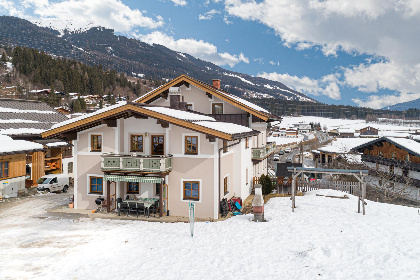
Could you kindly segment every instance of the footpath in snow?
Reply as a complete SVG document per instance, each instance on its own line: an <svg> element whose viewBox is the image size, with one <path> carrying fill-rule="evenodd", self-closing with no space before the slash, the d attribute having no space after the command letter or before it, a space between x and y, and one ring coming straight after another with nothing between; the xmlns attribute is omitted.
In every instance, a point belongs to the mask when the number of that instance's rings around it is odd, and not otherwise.
<svg viewBox="0 0 420 280"><path fill-rule="evenodd" d="M222 222L195 223L195 234L193 239L189 234L189 223L157 223L121 220L82 219L78 222L63 220L42 220L36 217L42 212L42 200L32 201L9 209L4 213L0 213L0 260L1 266L0 279L218 279L415 279L419 279L420 269L418 263L420 259L420 216L417 209L368 201L365 217L357 212L357 198L349 195L349 199L329 198L315 194L343 196L341 192L329 190L312 191L302 197L297 197L295 213L291 213L291 202L289 198L272 198L265 207L267 223L250 222L252 215L237 216Z"/></svg>

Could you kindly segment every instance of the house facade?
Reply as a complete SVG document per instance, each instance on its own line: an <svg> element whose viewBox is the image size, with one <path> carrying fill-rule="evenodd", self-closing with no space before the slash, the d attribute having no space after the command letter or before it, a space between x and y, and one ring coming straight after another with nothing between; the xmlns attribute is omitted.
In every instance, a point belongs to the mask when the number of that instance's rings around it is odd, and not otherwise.
<svg viewBox="0 0 420 280"><path fill-rule="evenodd" d="M383 191L392 192L394 196L416 202L420 202L420 143L410 139L390 137L382 137L353 148L353 150L361 153L361 158L369 170L369 174L372 180L372 184Z"/></svg>
<svg viewBox="0 0 420 280"><path fill-rule="evenodd" d="M171 84L167 86L169 101L159 99L165 95L160 93L149 105L145 99L141 102L122 102L75 119L71 119L57 125L41 135L46 138L60 136L73 141L75 188L75 209L96 209L95 199L99 196L105 196L111 203L111 210L116 207L116 198L134 197L153 198L159 201L159 215L188 216L188 201L196 201L196 217L218 219L220 202L222 198L240 197L244 199L252 192L252 177L267 171L267 157L273 149L273 145L267 146L264 134L266 126L265 121L252 121L252 115L247 116L247 126L239 124L220 121L211 114L199 113L194 110L207 108L210 113L213 107L226 112L239 113L226 102L216 102L224 105L212 105L218 99L200 101L201 97L189 96L190 110L182 103L181 91ZM246 116L228 116L241 123ZM188 93L194 90L191 81ZM208 101L207 107L201 103ZM208 95L204 93L205 98L209 99ZM169 94L170 87L172 92L177 92Z"/></svg>

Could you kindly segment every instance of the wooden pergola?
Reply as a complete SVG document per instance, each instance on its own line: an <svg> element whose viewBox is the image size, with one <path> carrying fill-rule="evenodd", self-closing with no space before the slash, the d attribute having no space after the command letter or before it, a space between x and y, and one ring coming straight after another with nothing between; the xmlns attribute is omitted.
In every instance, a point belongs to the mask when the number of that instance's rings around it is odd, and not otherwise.
<svg viewBox="0 0 420 280"><path fill-rule="evenodd" d="M296 178L300 175L304 173L313 173L317 174L317 173L333 175L352 175L358 180L361 187L361 192L359 192L358 207L358 213L360 213L360 204L362 201L362 207L363 215L365 215L365 208L366 202L365 204L366 194L366 186L364 181L364 177L368 174L368 170L357 170L335 169L312 168L298 167L288 167L288 172L293 172L292 179L292 211L293 213L296 206L295 202L296 192Z"/></svg>

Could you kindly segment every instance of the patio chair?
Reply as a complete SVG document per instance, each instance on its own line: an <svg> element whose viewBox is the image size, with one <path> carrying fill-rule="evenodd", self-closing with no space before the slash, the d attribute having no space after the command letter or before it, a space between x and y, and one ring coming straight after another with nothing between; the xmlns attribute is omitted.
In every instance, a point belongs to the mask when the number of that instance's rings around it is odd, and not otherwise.
<svg viewBox="0 0 420 280"><path fill-rule="evenodd" d="M127 214L128 217L130 215L128 214L132 212L136 213L137 218L138 216L137 202L130 202L132 201L128 202L128 209L129 207Z"/></svg>
<svg viewBox="0 0 420 280"><path fill-rule="evenodd" d="M145 207L143 203L137 203L137 218L139 214L141 214L145 215L146 208Z"/></svg>
<svg viewBox="0 0 420 280"><path fill-rule="evenodd" d="M149 213L156 214L157 214L159 207L159 201L155 201L153 205L151 205L149 209Z"/></svg>
<svg viewBox="0 0 420 280"><path fill-rule="evenodd" d="M117 200L118 216L122 215L121 214L121 212L127 212L127 216L128 214L129 207L127 202L123 202L122 198L118 198Z"/></svg>

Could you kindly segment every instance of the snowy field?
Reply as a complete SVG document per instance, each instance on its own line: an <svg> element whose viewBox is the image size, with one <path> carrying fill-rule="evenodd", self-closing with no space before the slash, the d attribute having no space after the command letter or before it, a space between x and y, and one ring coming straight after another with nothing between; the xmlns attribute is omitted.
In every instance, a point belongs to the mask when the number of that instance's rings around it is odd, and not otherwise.
<svg viewBox="0 0 420 280"><path fill-rule="evenodd" d="M367 122L364 120L335 119L326 118L322 117L310 116L294 117L283 117L280 126L280 127L283 128L293 127L293 124L301 123L308 123L312 122L321 124L321 128L327 127L328 130L331 130L341 128L348 128L358 130L365 127L370 126L374 127L382 131L400 131L404 132L411 131L418 129L418 127L402 126L386 124L380 124L373 122Z"/></svg>
<svg viewBox="0 0 420 280"><path fill-rule="evenodd" d="M266 223L250 223L251 215L239 216L218 223L195 223L195 235L192 239L189 234L189 224L183 223L169 224L122 220L81 219L77 221L46 219L38 219L47 209L65 201L64 197L51 201L44 197L31 199L10 208L0 208L0 279L299 279L419 279L420 273L420 216L417 209L372 202L368 202L366 216L357 213L357 199L351 195L349 199L328 198L314 194L344 195L339 191L321 190L297 198L295 214L291 212L289 198L272 198L266 206Z"/></svg>

